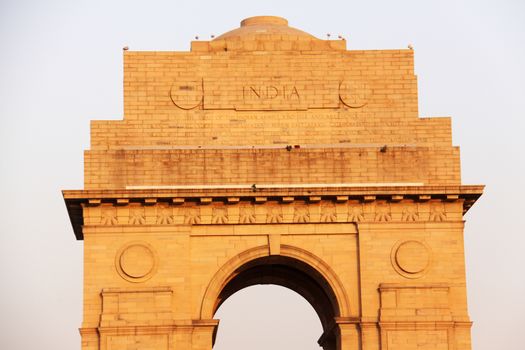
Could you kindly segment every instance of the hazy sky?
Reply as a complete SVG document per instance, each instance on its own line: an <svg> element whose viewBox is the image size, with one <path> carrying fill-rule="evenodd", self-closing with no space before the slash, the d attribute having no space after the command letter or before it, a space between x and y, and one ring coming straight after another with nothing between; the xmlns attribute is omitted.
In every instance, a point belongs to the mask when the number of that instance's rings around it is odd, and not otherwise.
<svg viewBox="0 0 525 350"><path fill-rule="evenodd" d="M466 216L465 244L470 317L474 320L473 341L475 350L521 350L525 341L525 229L521 221L525 214L525 1L398 0L370 1L273 1L148 1L0 0L0 349L11 350L43 349L66 350L81 348L77 329L81 323L82 301L82 242L75 241L60 190L83 188L83 150L89 148L89 121L93 119L122 119L122 47L128 45L131 50L189 50L189 43L196 34L205 39L237 27L242 19L250 16L268 14L286 17L291 25L323 38L328 33L341 34L348 39L348 49L405 48L410 43L414 46L419 88L420 116L453 116L454 144L461 147L463 184L487 184L486 192ZM307 335L318 338L319 323L310 307L301 297L279 287L251 287L231 297L218 312L222 320L218 343L231 350L248 349L240 343L253 332L242 328L253 323L243 321L247 310L260 316L261 331L251 340L289 330L285 335L298 341L286 349L316 349L312 339L306 346L298 342ZM272 319L276 310L294 325L294 329ZM231 327L244 336L237 339L226 334ZM236 345L223 345L232 340L237 341Z"/></svg>

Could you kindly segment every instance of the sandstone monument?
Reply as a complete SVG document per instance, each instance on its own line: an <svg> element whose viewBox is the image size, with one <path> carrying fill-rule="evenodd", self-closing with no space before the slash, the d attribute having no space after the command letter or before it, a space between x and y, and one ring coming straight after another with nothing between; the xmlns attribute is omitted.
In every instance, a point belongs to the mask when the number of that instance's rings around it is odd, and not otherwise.
<svg viewBox="0 0 525 350"><path fill-rule="evenodd" d="M84 240L83 322L80 329L83 350L210 350L220 323L213 317L220 304L238 290L256 284L274 284L287 287L303 296L315 309L324 328L318 342L324 350L465 350L471 348L470 335L471 322L467 309L463 237L464 214L482 194L483 186L461 185L459 148L452 145L449 117L419 118L413 50L346 50L346 40L322 40L292 27L281 17L260 16L243 20L240 27L209 41L192 41L190 52L156 52L124 51L124 119L117 121L93 121L91 125L91 148L85 152L85 189L62 191L77 240Z"/></svg>

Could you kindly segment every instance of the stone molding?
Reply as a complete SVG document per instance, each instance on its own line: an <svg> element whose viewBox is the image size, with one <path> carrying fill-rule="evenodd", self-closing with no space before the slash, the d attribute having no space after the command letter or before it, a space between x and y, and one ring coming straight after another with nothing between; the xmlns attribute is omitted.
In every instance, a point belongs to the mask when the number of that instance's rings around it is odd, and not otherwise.
<svg viewBox="0 0 525 350"><path fill-rule="evenodd" d="M462 221L462 216L473 204L482 193L484 186L429 186L397 187L392 186L383 188L314 188L236 189L152 190L83 190L63 191L64 197L77 239L83 239L82 227L97 225L105 226L176 225L271 224L288 223L375 222L379 223L400 222L441 222Z"/></svg>
<svg viewBox="0 0 525 350"><path fill-rule="evenodd" d="M176 205L166 202L159 202L149 205L142 202L119 205L112 203L103 203L95 205L83 205L84 213L84 226L96 226L189 225L255 224L310 223L374 222L378 223L399 222L429 222L460 221L462 216L461 209L456 210L448 203L438 200L434 200L423 203L412 200L400 202L393 202L386 200L378 200L366 203L356 200L350 200L343 203L327 200L315 203L299 200L287 203L280 200L267 200L259 204L249 201L242 201L237 204L229 205L221 201L204 204L197 202L188 202Z"/></svg>

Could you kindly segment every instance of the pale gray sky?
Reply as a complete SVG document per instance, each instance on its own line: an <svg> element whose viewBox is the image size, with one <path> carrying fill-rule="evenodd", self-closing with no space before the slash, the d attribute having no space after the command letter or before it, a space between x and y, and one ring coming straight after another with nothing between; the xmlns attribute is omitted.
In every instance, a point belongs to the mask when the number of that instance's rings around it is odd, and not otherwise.
<svg viewBox="0 0 525 350"><path fill-rule="evenodd" d="M236 27L242 19L250 16L268 14L286 17L291 25L323 38L328 33L345 35L349 49L405 48L410 42L414 47L419 86L420 116L453 116L454 144L461 146L463 184L487 184L485 194L466 216L465 242L470 315L474 322L473 341L475 350L523 350L525 317L525 230L521 223L525 210L525 2L521 0L359 1L274 1L152 1L0 0L0 348L7 350L46 349L79 349L82 305L82 243L75 240L59 190L83 188L83 150L89 148L89 121L93 119L122 119L122 47L128 45L133 50L189 50L189 43L196 34L205 39ZM313 340L318 337L319 323L309 305L298 296L279 287L251 287L230 298L219 311L222 321L219 341L229 350L246 349L239 339L227 334L231 326L245 338L251 330L239 330L247 307L260 316L262 332L252 336L264 338L290 328L288 349L316 349L312 339L305 345L294 340L311 334ZM276 310L294 322L295 337L289 325L270 319ZM236 345L227 345L227 341L237 341Z"/></svg>

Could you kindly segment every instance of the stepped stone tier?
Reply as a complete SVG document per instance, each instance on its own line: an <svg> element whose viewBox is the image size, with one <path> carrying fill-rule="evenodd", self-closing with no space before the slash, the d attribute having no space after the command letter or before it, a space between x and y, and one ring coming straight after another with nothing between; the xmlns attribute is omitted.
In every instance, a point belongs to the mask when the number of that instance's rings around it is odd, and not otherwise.
<svg viewBox="0 0 525 350"><path fill-rule="evenodd" d="M124 120L91 122L91 148L85 152L85 189L62 191L77 240L84 240L84 314L80 330L83 350L164 350L181 349L210 350L220 327L213 315L224 300L242 288L257 284L274 284L288 287L303 296L315 309L324 328L318 342L324 350L413 350L417 349L460 350L471 349L470 333L471 323L467 309L463 239L464 215L482 193L483 186L461 185L459 148L452 145L450 117L419 118L413 50L346 50L346 40L322 40L290 26L284 18L264 16L245 19L240 27L209 41L192 41L190 52L158 52L124 51Z"/></svg>

